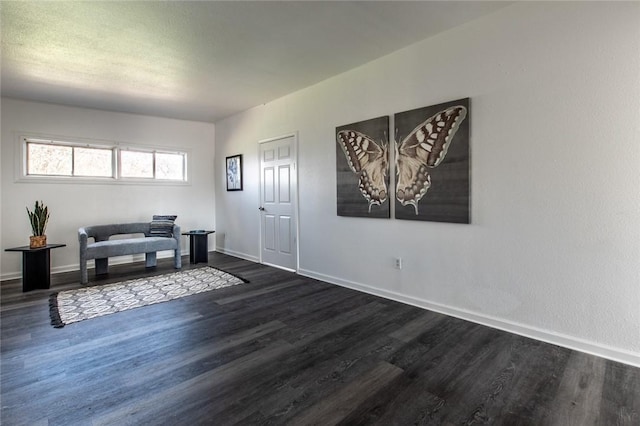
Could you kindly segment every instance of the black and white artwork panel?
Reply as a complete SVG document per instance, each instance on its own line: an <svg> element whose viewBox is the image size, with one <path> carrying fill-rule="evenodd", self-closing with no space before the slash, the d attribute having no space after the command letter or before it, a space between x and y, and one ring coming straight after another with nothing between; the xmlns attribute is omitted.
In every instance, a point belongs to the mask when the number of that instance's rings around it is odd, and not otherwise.
<svg viewBox="0 0 640 426"><path fill-rule="evenodd" d="M338 216L385 218L390 218L389 183L389 143L388 139L389 117L384 116L342 126L336 128L336 159L337 181L337 212Z"/></svg>
<svg viewBox="0 0 640 426"><path fill-rule="evenodd" d="M470 145L469 141L470 117L470 98L457 100L395 114L394 123L396 130L395 153L396 178L395 199L395 217L399 219L459 223L470 224Z"/></svg>

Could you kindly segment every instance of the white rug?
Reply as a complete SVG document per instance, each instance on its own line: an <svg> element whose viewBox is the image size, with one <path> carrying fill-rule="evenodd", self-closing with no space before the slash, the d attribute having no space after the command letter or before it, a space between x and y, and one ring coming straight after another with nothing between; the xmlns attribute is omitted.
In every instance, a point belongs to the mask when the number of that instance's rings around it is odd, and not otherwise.
<svg viewBox="0 0 640 426"><path fill-rule="evenodd" d="M52 294L50 298L50 313L52 325L57 328L63 327L67 324L144 306L163 302L190 295L241 284L248 281L212 267L205 267L156 276L130 280L112 284L94 286Z"/></svg>

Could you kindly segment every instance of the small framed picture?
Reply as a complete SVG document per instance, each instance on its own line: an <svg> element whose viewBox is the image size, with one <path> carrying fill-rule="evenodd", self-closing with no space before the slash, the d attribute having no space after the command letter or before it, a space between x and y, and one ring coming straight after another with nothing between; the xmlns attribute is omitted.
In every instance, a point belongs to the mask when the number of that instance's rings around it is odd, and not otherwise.
<svg viewBox="0 0 640 426"><path fill-rule="evenodd" d="M227 191L240 191L243 189L242 176L242 154L226 157L226 175Z"/></svg>

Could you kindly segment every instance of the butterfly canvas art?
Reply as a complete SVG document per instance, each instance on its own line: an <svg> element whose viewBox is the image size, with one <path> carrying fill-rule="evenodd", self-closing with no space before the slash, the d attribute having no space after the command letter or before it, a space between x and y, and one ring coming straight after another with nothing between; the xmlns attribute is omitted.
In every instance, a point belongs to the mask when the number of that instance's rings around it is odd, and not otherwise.
<svg viewBox="0 0 640 426"><path fill-rule="evenodd" d="M390 199L395 199L395 217L400 219L463 223L470 223L470 162L469 139L470 108L469 98L457 100L395 114L396 139L394 147L395 179L394 189L389 187L390 165L390 149L387 141L388 117L381 117L336 128L338 184L338 216L389 217Z"/></svg>
<svg viewBox="0 0 640 426"><path fill-rule="evenodd" d="M384 218L390 218L389 186L390 172L388 135L389 123L389 117L385 116L342 126L336 128L337 209L337 215L342 216Z"/></svg>
<svg viewBox="0 0 640 426"><path fill-rule="evenodd" d="M470 111L469 98L458 100L395 114L394 123L396 130L395 159L396 186L395 191L395 218L400 219L461 223L470 223L470 158L469 141Z"/></svg>

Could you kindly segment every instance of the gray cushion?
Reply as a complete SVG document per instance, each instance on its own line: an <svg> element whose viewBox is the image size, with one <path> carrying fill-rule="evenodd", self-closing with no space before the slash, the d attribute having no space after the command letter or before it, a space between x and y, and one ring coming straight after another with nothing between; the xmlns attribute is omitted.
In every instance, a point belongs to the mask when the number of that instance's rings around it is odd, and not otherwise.
<svg viewBox="0 0 640 426"><path fill-rule="evenodd" d="M134 238L110 240L95 242L87 245L86 254L86 258L89 259L126 255L176 249L178 244L176 240L172 238L158 237L145 237L141 238Z"/></svg>
<svg viewBox="0 0 640 426"><path fill-rule="evenodd" d="M160 237L172 237L172 234L174 222L177 217L176 215L154 215L150 223L149 227L149 231L151 236Z"/></svg>

